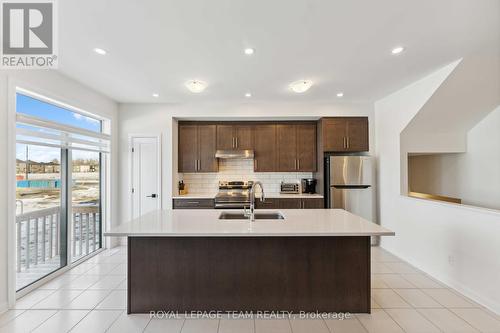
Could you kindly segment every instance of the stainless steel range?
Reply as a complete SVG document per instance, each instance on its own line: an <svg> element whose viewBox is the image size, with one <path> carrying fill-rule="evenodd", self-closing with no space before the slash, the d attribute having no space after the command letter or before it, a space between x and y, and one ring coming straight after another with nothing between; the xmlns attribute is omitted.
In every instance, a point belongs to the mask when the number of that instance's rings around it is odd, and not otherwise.
<svg viewBox="0 0 500 333"><path fill-rule="evenodd" d="M250 190L253 184L253 181L219 181L219 191L215 198L215 209L222 208L226 209L230 208L237 209L242 209L250 206Z"/></svg>

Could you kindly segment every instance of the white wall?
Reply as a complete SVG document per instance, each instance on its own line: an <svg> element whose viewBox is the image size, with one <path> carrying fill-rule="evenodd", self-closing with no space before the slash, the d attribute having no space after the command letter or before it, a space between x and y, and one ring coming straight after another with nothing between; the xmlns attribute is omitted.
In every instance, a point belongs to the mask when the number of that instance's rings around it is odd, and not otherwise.
<svg viewBox="0 0 500 333"><path fill-rule="evenodd" d="M408 162L408 177L409 191L446 196L456 198L462 198L461 189L461 164L459 163L461 154L456 154L438 154L410 156Z"/></svg>
<svg viewBox="0 0 500 333"><path fill-rule="evenodd" d="M128 138L129 134L162 133L162 189L163 195L162 204L165 209L171 207L172 201L172 194L176 192L177 172L177 119L188 119L207 120L211 119L230 120L240 120L265 119L269 120L292 119L317 119L322 116L368 116L370 121L371 150L374 151L373 104L348 104L302 103L272 103L258 102L237 104L233 103L204 103L203 102L179 105L159 104L121 104L119 109L120 183L120 207L130 206L128 165L130 157L128 150ZM130 211L123 211L120 220L127 221L130 215Z"/></svg>
<svg viewBox="0 0 500 333"><path fill-rule="evenodd" d="M412 264L495 311L500 313L500 289L498 283L500 277L500 214L492 211L411 198L402 195L402 175L406 166L406 153L401 154L400 137L402 131L450 73L448 66L409 86L375 103L376 152L378 160L379 202L379 219L383 226L395 231L397 237L383 237L381 245Z"/></svg>
<svg viewBox="0 0 500 333"><path fill-rule="evenodd" d="M113 152L111 159L111 175L117 175L117 139L117 104L113 101L78 83L54 71L32 70L22 70L18 71L0 71L0 175L0 188L5 190L0 192L0 312L6 309L8 304L8 295L13 296L13 291L8 289L8 251L11 241L15 239L12 235L8 235L7 223L9 222L9 205L15 205L15 201L8 202L8 189L13 189L15 177L9 174L9 170L15 170L15 159L11 160L12 165L8 164L9 150L11 155L15 156L14 151L15 147L12 141L15 128L13 117L9 117L9 101L13 100L10 96L14 91L16 85L82 109L112 120ZM117 188L116 179L111 179L111 198L117 197ZM112 204L111 218L113 223L117 208L116 204Z"/></svg>
<svg viewBox="0 0 500 333"><path fill-rule="evenodd" d="M500 210L500 106L483 119L467 133L466 153L457 154L439 154L415 156L411 158L411 164L410 184L413 184L412 190L419 192L435 194L461 198L463 204Z"/></svg>

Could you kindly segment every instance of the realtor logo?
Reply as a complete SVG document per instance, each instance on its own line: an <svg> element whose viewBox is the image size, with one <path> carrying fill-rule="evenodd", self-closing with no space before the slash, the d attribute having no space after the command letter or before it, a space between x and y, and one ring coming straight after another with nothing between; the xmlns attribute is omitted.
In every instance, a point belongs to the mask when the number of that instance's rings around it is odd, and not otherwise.
<svg viewBox="0 0 500 333"><path fill-rule="evenodd" d="M24 2L12 0L5 0L1 2L2 32L2 57L1 64L3 68L55 68L57 65L57 61L55 33L55 4L52 0L40 1Z"/></svg>

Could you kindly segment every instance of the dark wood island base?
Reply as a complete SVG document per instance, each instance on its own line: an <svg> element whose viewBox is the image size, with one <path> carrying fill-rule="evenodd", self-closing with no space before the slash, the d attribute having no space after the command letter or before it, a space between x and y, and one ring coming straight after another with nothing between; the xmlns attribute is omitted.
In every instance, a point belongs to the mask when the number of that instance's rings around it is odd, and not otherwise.
<svg viewBox="0 0 500 333"><path fill-rule="evenodd" d="M370 313L370 236L283 237L138 237L128 236L128 313L148 313L152 311L248 311L335 312Z"/></svg>

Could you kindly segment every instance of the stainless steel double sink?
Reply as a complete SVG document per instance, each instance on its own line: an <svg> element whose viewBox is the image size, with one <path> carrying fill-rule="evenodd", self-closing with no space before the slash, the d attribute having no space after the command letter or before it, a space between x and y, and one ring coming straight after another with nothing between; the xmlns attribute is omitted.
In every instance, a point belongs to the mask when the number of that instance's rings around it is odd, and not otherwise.
<svg viewBox="0 0 500 333"><path fill-rule="evenodd" d="M284 216L281 212L275 211L277 212L255 212L254 215L256 221L259 220L273 220L284 221L285 217ZM242 212L230 212L226 211L221 213L219 216L219 220L248 220L251 218L247 215L246 215Z"/></svg>

